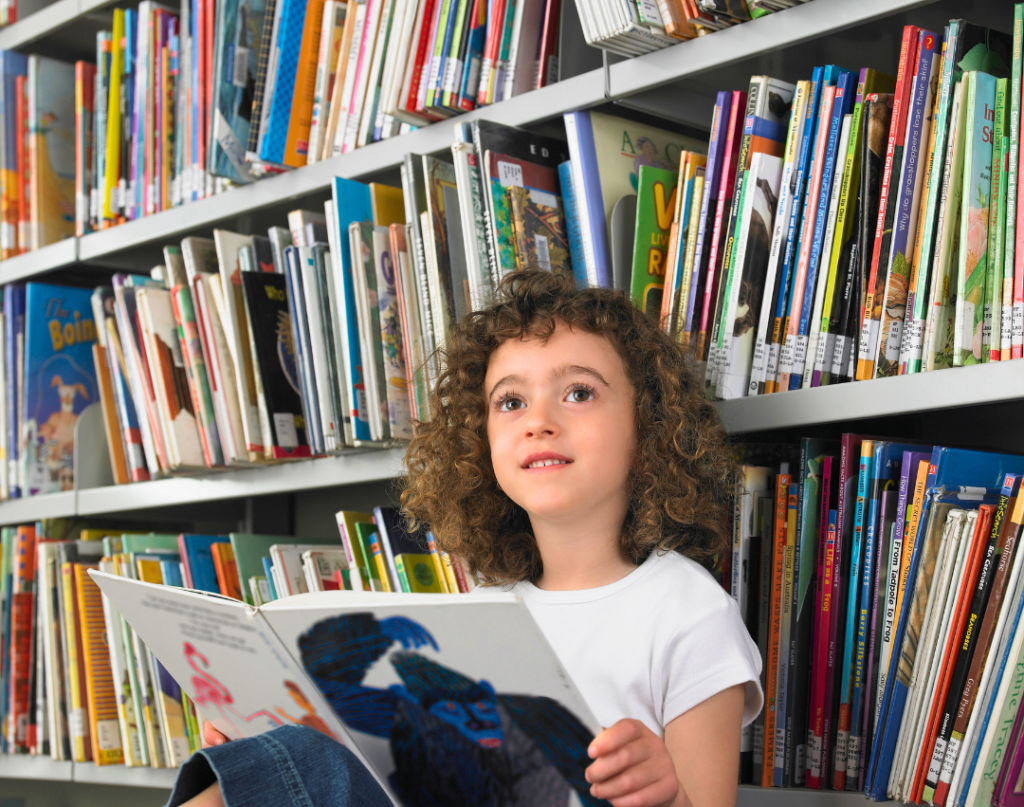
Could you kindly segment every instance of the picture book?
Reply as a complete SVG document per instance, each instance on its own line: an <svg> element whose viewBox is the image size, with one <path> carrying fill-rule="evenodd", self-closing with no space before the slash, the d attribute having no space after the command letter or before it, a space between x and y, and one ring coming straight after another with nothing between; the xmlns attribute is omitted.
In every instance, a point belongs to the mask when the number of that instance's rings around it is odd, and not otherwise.
<svg viewBox="0 0 1024 807"><path fill-rule="evenodd" d="M24 419L20 441L24 490L26 495L72 490L74 485L75 424L84 408L99 399L92 352L95 333L90 290L29 282L26 287L25 377L31 381L24 388Z"/></svg>
<svg viewBox="0 0 1024 807"><path fill-rule="evenodd" d="M639 175L632 271L631 294L634 306L653 315L660 313L664 289L669 231L676 198L677 171L645 165L639 167Z"/></svg>
<svg viewBox="0 0 1024 807"><path fill-rule="evenodd" d="M496 158L500 184L504 187L510 209L516 269L540 267L558 274L570 274L572 270L570 260L568 239L557 170L506 155L491 155Z"/></svg>
<svg viewBox="0 0 1024 807"><path fill-rule="evenodd" d="M600 727L523 604L507 593L481 594L472 600L438 595L397 594L385 599L373 594L325 592L277 601L258 608L189 591L156 586L93 572L99 586L195 704L201 716L230 738L258 735L282 724L308 725L343 743L369 768L396 805L476 802L481 787L513 803L569 804L574 793L583 804L593 804L583 770L590 763L585 749ZM511 779L505 772L529 757L531 773ZM253 669L264 669L267 675L252 676ZM439 765L452 774L438 777Z"/></svg>
<svg viewBox="0 0 1024 807"><path fill-rule="evenodd" d="M34 55L28 59L29 129L29 153L31 184L31 247L35 249L75 235L75 131L74 98L75 72L74 65Z"/></svg>

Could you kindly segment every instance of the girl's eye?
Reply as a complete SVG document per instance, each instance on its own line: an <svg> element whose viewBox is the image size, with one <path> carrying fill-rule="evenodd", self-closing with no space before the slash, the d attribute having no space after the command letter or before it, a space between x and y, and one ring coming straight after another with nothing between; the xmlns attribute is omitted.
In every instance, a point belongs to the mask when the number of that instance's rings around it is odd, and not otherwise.
<svg viewBox="0 0 1024 807"><path fill-rule="evenodd" d="M576 403L588 402L593 399L594 391L591 387L584 385L576 385L568 392L568 401Z"/></svg>
<svg viewBox="0 0 1024 807"><path fill-rule="evenodd" d="M519 411L524 406L524 402L520 399L511 395L506 395L497 401L495 405L498 411L507 412Z"/></svg>

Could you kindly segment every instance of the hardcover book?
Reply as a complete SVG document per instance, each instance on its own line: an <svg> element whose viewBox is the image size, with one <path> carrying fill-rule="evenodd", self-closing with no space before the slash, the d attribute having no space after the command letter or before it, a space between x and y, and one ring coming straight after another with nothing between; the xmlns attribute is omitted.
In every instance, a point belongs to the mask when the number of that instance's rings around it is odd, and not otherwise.
<svg viewBox="0 0 1024 807"><path fill-rule="evenodd" d="M36 249L75 235L75 65L33 55L28 60L29 129L31 190L31 248Z"/></svg>
<svg viewBox="0 0 1024 807"><path fill-rule="evenodd" d="M74 486L75 423L85 407L99 399L92 352L95 335L90 290L30 282L26 287L25 378L29 380L23 393L24 419L20 444L23 453L22 480L26 495L72 490Z"/></svg>
<svg viewBox="0 0 1024 807"><path fill-rule="evenodd" d="M655 315L661 311L666 271L666 257L670 228L675 207L677 172L645 165L640 167L635 226L635 239L633 256L631 292L633 304L642 311Z"/></svg>

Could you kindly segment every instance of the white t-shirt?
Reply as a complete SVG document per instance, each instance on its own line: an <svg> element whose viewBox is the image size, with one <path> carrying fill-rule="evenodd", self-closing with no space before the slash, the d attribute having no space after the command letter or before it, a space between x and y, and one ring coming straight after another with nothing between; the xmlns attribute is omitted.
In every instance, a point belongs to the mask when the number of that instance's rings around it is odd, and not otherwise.
<svg viewBox="0 0 1024 807"><path fill-rule="evenodd" d="M703 566L675 552L662 555L655 553L626 577L604 587L573 591L546 591L524 581L509 589L522 599L603 728L625 718L639 719L660 737L671 720L712 696L734 685L745 684L744 725L753 721L761 709L763 699L759 683L761 665L759 651L746 630L736 603Z"/></svg>

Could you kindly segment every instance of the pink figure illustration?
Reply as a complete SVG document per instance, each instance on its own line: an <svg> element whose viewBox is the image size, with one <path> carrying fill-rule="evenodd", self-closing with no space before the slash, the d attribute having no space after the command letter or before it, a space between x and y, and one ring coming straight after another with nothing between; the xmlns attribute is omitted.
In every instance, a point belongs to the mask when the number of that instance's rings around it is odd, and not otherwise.
<svg viewBox="0 0 1024 807"><path fill-rule="evenodd" d="M214 707L239 736L243 736L235 722L250 723L258 717L263 717L270 721L275 727L284 725L283 721L268 710L261 710L245 716L233 708L234 699L226 687L205 670L209 667L209 660L189 642L185 642L184 647L185 659L197 674L191 677L194 691L193 700L197 705ZM202 669L196 663L201 661Z"/></svg>

